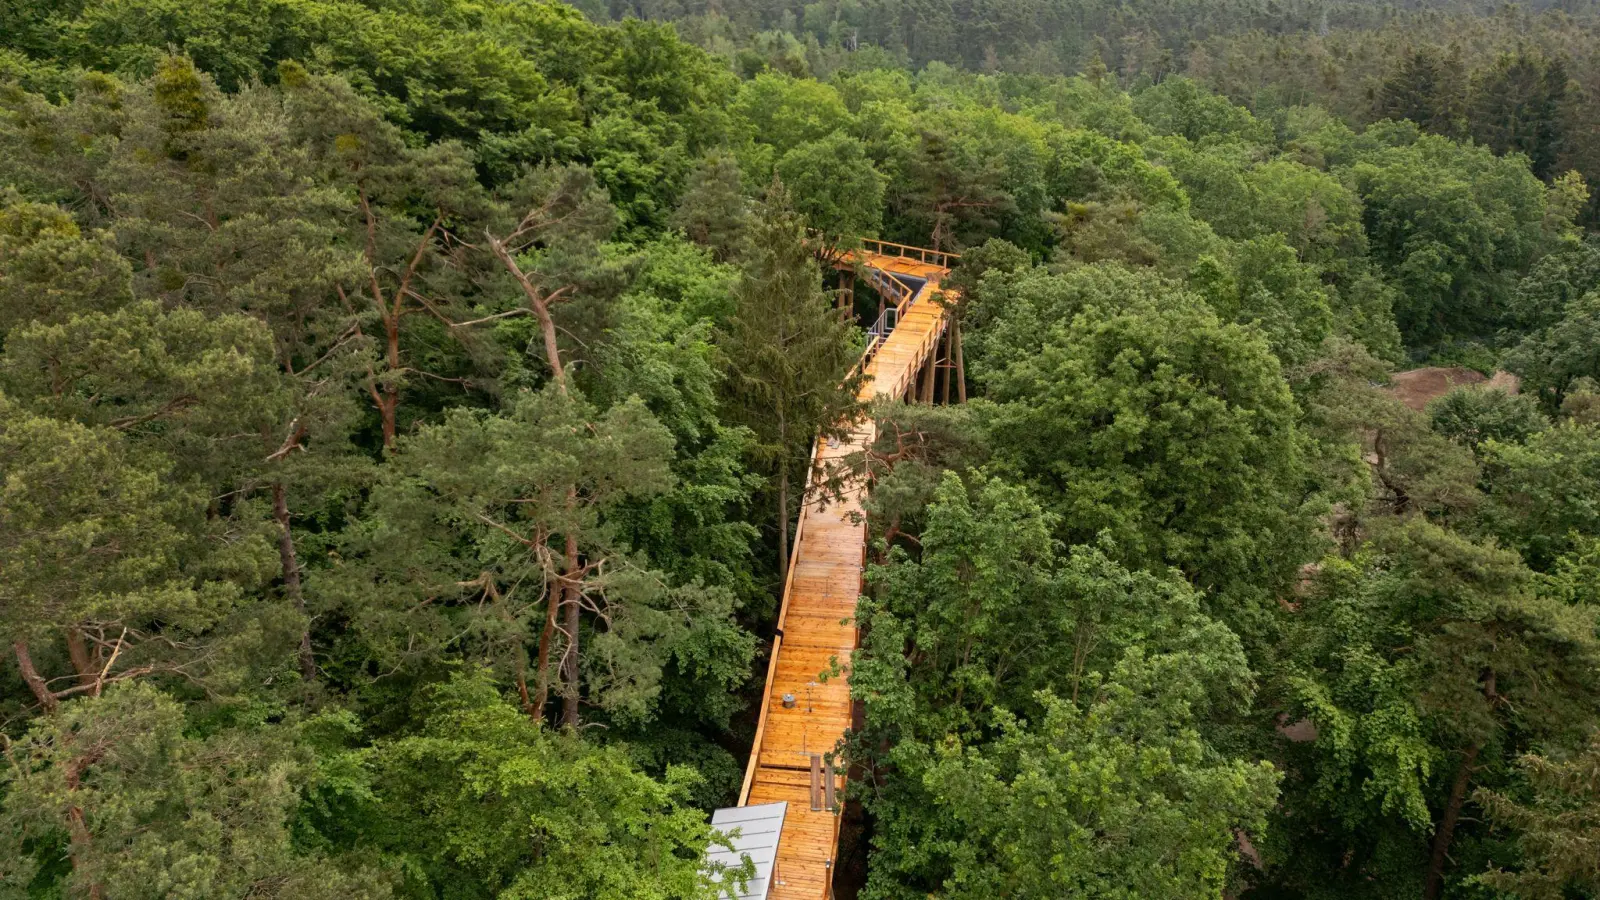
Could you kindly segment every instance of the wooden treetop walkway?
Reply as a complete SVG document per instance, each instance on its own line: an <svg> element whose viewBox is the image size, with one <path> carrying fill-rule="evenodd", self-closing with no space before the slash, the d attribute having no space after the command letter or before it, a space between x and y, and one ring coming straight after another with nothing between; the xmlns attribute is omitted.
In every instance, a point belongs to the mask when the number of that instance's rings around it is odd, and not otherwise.
<svg viewBox="0 0 1600 900"><path fill-rule="evenodd" d="M823 504L807 493L803 501L769 665L759 724L739 800L740 806L785 801L789 804L778 847L776 872L769 896L773 900L824 900L829 897L840 828L837 810L813 801L814 756L833 752L853 719L848 667L857 642L856 605L861 591L867 532L861 506L866 485L855 484L846 489L840 501ZM875 329L865 361L866 380L859 396L868 402L880 395L904 397L915 388L918 372L933 359L947 323L945 307L931 299L952 258L949 254L873 241L837 262L840 269L859 265L882 272L909 276L926 282L913 294L908 290L887 333ZM817 445L812 471L866 449L875 439L875 423L869 418L857 423L849 439ZM836 791L844 788L843 772L834 775ZM785 694L794 699L786 709Z"/></svg>

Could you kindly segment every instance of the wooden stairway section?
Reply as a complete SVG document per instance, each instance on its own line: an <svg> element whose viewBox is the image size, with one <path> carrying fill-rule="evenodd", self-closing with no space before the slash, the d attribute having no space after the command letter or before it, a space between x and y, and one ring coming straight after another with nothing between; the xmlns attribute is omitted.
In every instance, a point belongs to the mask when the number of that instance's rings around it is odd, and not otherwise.
<svg viewBox="0 0 1600 900"><path fill-rule="evenodd" d="M846 490L841 500L823 505L808 492L804 495L773 645L759 723L739 802L743 805L788 801L770 896L774 900L828 900L840 828L837 811L812 802L813 755L826 755L835 749L853 718L847 666L857 643L856 606L862 587L867 531L861 507L866 485L856 484ZM860 398L869 402L879 395L902 397L913 391L919 370L933 358L947 323L944 306L931 299L948 268L948 254L870 241L865 249L847 254L838 267L862 266L927 281L900 309L892 330L869 348ZM875 439L875 423L868 417L835 446L820 442L814 451L812 471L867 448ZM843 791L843 771L836 775L835 789ZM794 697L793 708L785 708L784 695Z"/></svg>

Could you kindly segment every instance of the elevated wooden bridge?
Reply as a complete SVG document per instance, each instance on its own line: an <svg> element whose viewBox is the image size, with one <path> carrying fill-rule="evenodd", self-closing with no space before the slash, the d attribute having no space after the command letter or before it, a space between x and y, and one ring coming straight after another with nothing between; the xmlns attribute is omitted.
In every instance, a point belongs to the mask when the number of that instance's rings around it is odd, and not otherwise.
<svg viewBox="0 0 1600 900"><path fill-rule="evenodd" d="M861 591L867 535L861 504L866 486L858 483L824 506L811 492L808 477L773 644L758 728L740 796L740 807L787 801L769 896L773 900L828 900L832 894L832 878L837 851L844 772L835 770L830 756L853 721L848 668L857 641L856 606ZM859 397L868 401L881 397L933 400L938 372L945 371L945 394L949 394L949 375L955 359L945 306L933 298L954 257L941 252L871 240L833 261L837 270L861 273L882 298L862 362L867 376ZM856 423L848 439L816 446L811 473L867 448L875 439L875 423L869 418Z"/></svg>

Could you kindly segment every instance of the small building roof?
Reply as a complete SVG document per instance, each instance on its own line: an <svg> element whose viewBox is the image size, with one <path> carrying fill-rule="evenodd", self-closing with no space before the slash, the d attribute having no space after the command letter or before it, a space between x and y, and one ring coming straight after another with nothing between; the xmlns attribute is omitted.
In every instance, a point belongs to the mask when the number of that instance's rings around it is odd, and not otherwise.
<svg viewBox="0 0 1600 900"><path fill-rule="evenodd" d="M773 876L778 846L787 809L786 801L748 806L725 808L714 811L711 820L712 827L729 838L734 850L719 846L710 847L705 857L708 863L720 863L730 868L741 866L743 857L751 858L756 874L749 880L743 893L734 893L737 887L727 889L723 896L733 900L767 900Z"/></svg>

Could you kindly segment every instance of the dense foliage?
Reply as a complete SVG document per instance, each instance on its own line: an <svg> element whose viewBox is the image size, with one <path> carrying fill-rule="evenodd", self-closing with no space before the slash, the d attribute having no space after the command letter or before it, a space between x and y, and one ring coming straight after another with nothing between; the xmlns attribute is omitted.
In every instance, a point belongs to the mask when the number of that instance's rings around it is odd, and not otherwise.
<svg viewBox="0 0 1600 900"><path fill-rule="evenodd" d="M1590 7L1484 12L1464 5L1068 2L700 4L497 0L0 0L0 898L707 898L747 873L706 871L707 811L737 798L795 516L806 491L865 477L871 541L851 684L865 716L844 745L865 827L841 865L840 894L871 898L1600 897L1596 763L1600 720L1600 242L1589 184L1600 179L1600 41ZM857 402L869 284L839 313L823 257L866 236L961 252L950 282L964 405ZM1389 384L1395 371L1427 363L1505 375L1419 402ZM832 473L809 472L810 446L872 415L877 443Z"/></svg>

